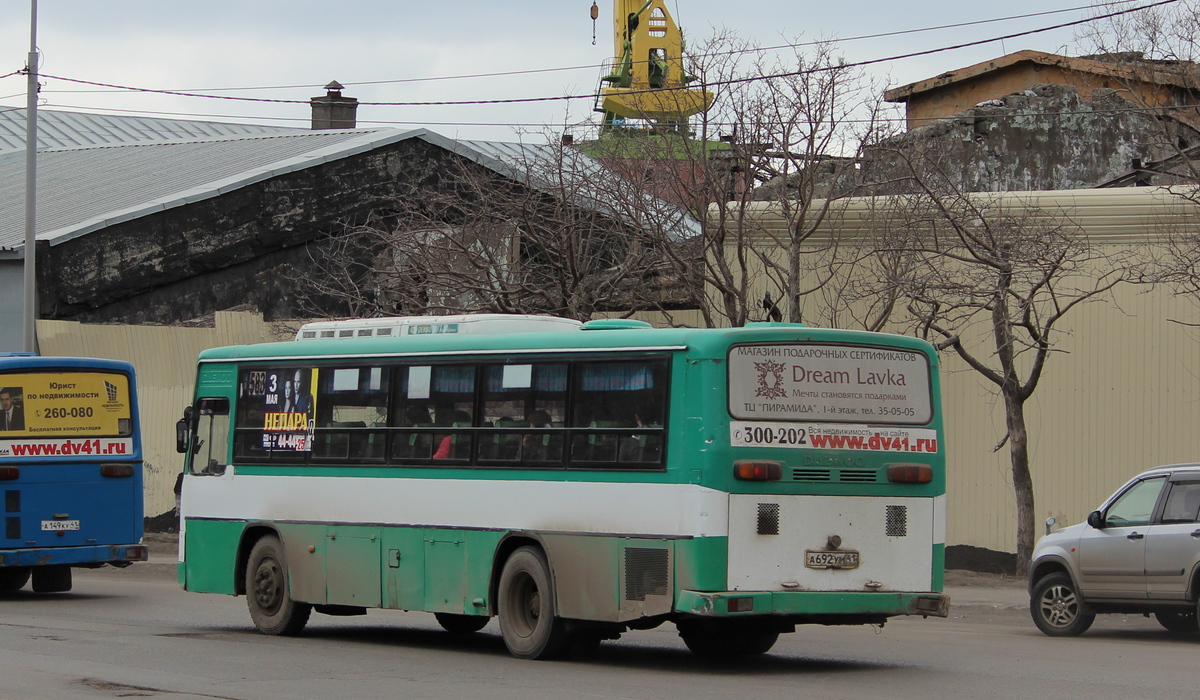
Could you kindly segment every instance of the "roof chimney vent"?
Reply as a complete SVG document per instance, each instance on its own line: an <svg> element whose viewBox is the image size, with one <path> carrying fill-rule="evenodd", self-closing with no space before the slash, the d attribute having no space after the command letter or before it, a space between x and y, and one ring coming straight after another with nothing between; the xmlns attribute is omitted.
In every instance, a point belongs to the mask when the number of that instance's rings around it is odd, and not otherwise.
<svg viewBox="0 0 1200 700"><path fill-rule="evenodd" d="M359 100L349 97L343 97L341 91L345 88L336 81L332 81L324 88L328 91L326 95L311 98L310 102L312 109L312 130L341 129L352 129L356 127L356 112Z"/></svg>

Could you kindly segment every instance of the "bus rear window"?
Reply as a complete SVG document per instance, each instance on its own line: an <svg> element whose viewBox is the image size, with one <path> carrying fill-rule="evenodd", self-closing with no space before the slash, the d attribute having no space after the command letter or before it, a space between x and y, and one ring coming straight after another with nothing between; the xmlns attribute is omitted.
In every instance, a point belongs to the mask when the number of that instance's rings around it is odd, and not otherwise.
<svg viewBox="0 0 1200 700"><path fill-rule="evenodd" d="M132 436L132 403L128 378L125 374L105 372L58 372L11 373L0 376L0 438L29 437Z"/></svg>
<svg viewBox="0 0 1200 700"><path fill-rule="evenodd" d="M731 348L728 365L728 411L736 419L881 424L925 424L932 420L932 399L929 361L923 353L894 348L827 344L781 344L738 345Z"/></svg>

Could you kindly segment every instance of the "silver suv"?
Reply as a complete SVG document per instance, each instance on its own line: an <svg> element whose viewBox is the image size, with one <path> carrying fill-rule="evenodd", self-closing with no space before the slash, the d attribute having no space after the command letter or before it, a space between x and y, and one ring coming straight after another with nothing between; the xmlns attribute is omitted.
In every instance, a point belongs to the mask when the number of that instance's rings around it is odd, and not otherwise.
<svg viewBox="0 0 1200 700"><path fill-rule="evenodd" d="M1200 464L1184 464L1159 467L1146 471L1125 484L1083 522L1048 534L1036 544L1029 570L1030 611L1035 623L1045 634L1053 636L1076 636L1089 629L1097 613L1153 613L1162 626L1175 633L1199 632L1197 608L1200 596Z"/></svg>

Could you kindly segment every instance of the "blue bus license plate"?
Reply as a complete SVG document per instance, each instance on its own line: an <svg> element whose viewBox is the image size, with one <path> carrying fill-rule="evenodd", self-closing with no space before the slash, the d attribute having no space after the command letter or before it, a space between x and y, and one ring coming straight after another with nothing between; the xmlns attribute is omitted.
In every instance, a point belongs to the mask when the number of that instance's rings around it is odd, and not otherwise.
<svg viewBox="0 0 1200 700"><path fill-rule="evenodd" d="M809 568L828 569L852 569L859 567L859 552L850 550L828 551L805 550L805 566Z"/></svg>
<svg viewBox="0 0 1200 700"><path fill-rule="evenodd" d="M41 531L76 531L80 529L80 520L52 520L50 521L41 521Z"/></svg>

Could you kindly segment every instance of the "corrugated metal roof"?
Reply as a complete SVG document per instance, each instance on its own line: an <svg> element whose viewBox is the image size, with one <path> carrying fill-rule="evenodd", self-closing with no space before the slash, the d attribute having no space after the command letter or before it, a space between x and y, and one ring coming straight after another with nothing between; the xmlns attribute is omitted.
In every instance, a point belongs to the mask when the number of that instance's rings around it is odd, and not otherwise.
<svg viewBox="0 0 1200 700"><path fill-rule="evenodd" d="M546 187L534 163L554 156L548 145L454 140L427 130L385 129L309 131L303 130L279 134L252 135L45 150L38 153L38 193L37 238L54 245L121 222L213 197L269 178L371 150L411 138L419 138L534 187ZM24 152L0 153L0 251L16 251L24 245ZM576 204L622 217L595 196ZM618 177L595 160L583 155L584 167L596 169L596 177Z"/></svg>
<svg viewBox="0 0 1200 700"><path fill-rule="evenodd" d="M37 239L57 244L105 226L207 198L275 176L369 150L411 136L414 132L394 129L305 131L281 135L221 138L40 151L38 155L38 196ZM0 250L24 245L24 158L0 155Z"/></svg>
<svg viewBox="0 0 1200 700"><path fill-rule="evenodd" d="M214 137L292 133L308 131L302 128L268 126L119 115L108 115L39 109L37 113L39 138L38 149L156 142ZM0 154L12 151L25 151L26 111L23 107L0 107Z"/></svg>

